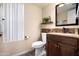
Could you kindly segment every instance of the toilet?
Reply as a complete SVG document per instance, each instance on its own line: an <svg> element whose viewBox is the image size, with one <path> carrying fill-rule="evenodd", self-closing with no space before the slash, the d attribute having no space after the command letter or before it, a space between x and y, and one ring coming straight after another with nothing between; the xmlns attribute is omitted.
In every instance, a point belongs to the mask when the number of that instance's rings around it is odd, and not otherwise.
<svg viewBox="0 0 79 59"><path fill-rule="evenodd" d="M46 52L44 47L46 43L46 33L42 33L41 36L42 34L42 41L37 41L32 44L32 46L35 50L35 56L41 56L46 55Z"/></svg>

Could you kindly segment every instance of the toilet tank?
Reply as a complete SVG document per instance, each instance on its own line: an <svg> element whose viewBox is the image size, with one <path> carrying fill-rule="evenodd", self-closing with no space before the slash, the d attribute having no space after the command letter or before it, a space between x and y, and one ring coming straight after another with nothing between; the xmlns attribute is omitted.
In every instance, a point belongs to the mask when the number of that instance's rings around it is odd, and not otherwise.
<svg viewBox="0 0 79 59"><path fill-rule="evenodd" d="M47 33L42 33L42 41L46 43L47 37L46 39Z"/></svg>

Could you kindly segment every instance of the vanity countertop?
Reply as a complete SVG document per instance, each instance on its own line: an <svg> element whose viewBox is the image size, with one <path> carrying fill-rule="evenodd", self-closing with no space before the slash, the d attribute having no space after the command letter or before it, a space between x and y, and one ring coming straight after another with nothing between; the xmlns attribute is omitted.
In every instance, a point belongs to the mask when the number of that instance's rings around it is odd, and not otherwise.
<svg viewBox="0 0 79 59"><path fill-rule="evenodd" d="M46 33L49 34L58 35L70 37L79 38L79 35L75 34L63 33L54 33L50 32L52 33Z"/></svg>

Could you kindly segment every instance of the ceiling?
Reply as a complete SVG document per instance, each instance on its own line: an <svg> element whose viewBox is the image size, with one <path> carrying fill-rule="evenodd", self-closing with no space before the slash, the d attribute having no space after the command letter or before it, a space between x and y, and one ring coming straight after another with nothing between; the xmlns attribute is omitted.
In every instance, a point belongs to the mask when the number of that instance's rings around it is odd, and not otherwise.
<svg viewBox="0 0 79 59"><path fill-rule="evenodd" d="M31 3L37 6L42 8L49 5L50 4L52 3Z"/></svg>

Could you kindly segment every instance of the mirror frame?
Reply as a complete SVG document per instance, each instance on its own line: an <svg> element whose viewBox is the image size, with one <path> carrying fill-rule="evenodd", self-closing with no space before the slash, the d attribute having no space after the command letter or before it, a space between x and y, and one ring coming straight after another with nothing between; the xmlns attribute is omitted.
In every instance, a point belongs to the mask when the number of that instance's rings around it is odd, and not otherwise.
<svg viewBox="0 0 79 59"><path fill-rule="evenodd" d="M66 4L64 3L60 3L59 5L58 3L55 7L55 20L56 24L55 22L56 26L67 26L74 25L78 25L78 18L76 18L76 23L68 24L57 25L57 8L60 4ZM77 15L78 4L77 2L76 5L76 13Z"/></svg>

